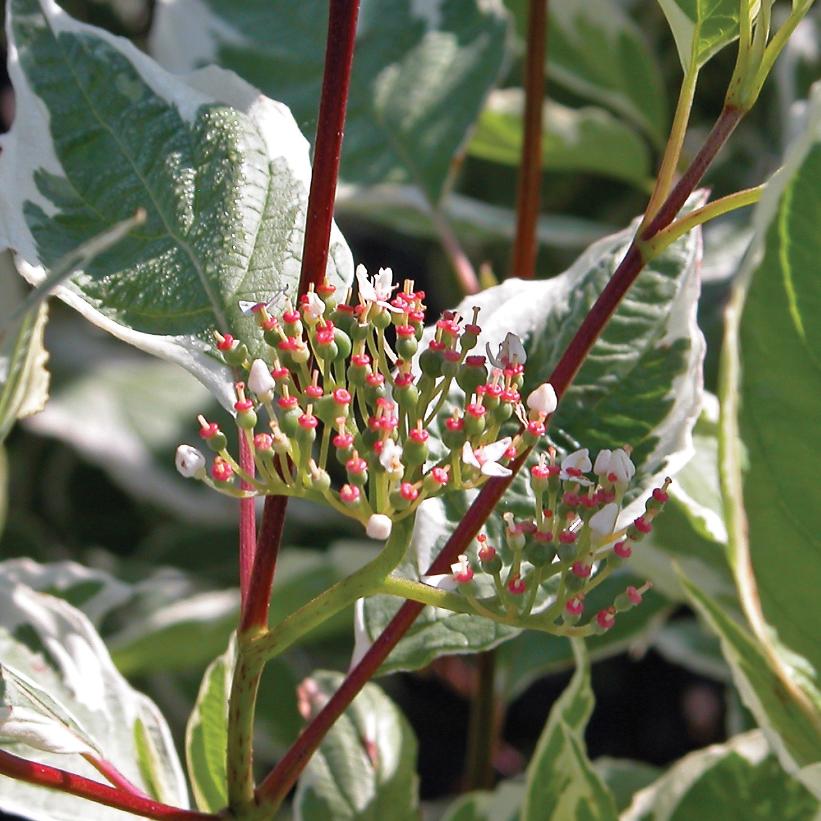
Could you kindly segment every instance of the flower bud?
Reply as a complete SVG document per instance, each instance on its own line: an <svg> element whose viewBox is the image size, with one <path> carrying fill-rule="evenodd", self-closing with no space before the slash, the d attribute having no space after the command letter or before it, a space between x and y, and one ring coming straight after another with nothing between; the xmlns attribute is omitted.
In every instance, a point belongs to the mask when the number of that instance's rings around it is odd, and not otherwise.
<svg viewBox="0 0 821 821"><path fill-rule="evenodd" d="M556 409L558 402L554 387L549 383L543 383L527 396L527 407L542 417L552 414Z"/></svg>
<svg viewBox="0 0 821 821"><path fill-rule="evenodd" d="M382 541L389 539L392 529L392 521L387 515L381 514L372 514L369 518L366 527L366 533L370 538Z"/></svg>
<svg viewBox="0 0 821 821"><path fill-rule="evenodd" d="M205 475L205 458L199 450L189 445L180 445L177 449L175 457L175 464L178 471L184 478L193 478L202 479Z"/></svg>
<svg viewBox="0 0 821 821"><path fill-rule="evenodd" d="M253 362L249 372L247 384L251 391L261 399L268 400L272 397L276 386L275 381L267 364L262 359L255 359Z"/></svg>

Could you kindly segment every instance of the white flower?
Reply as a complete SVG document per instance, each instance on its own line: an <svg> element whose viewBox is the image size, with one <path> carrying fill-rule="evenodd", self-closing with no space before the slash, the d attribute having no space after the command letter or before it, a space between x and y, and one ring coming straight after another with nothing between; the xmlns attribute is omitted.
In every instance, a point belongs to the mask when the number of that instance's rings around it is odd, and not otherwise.
<svg viewBox="0 0 821 821"><path fill-rule="evenodd" d="M512 471L498 463L512 443L511 437L505 437L500 440L474 450L468 441L463 445L462 456L463 462L480 470L483 475L487 476L506 477L512 475Z"/></svg>
<svg viewBox="0 0 821 821"><path fill-rule="evenodd" d="M275 389L275 382L268 366L262 359L255 359L250 369L248 379L248 386L252 392L262 399L270 399Z"/></svg>
<svg viewBox="0 0 821 821"><path fill-rule="evenodd" d="M600 539L605 538L613 533L618 515L619 511L619 506L614 502L606 505L593 515L590 519L588 525L592 532Z"/></svg>
<svg viewBox="0 0 821 821"><path fill-rule="evenodd" d="M451 564L451 568L453 576L458 582L466 582L471 580L474 574L474 572L469 562L466 554L459 554L457 558L459 560L455 563Z"/></svg>
<svg viewBox="0 0 821 821"><path fill-rule="evenodd" d="M518 364L523 365L526 360L526 353L520 338L512 332L508 332L499 347L498 353L494 357L489 342L486 346L488 358L495 367L502 369Z"/></svg>
<svg viewBox="0 0 821 821"><path fill-rule="evenodd" d="M379 460L381 465L391 478L401 478L404 472L404 466L401 460L403 451L401 446L396 443L393 439L386 439L383 443L382 449L379 455Z"/></svg>
<svg viewBox="0 0 821 821"><path fill-rule="evenodd" d="M527 396L527 407L531 410L535 411L540 414L546 416L554 412L556 409L558 401L554 388L550 383L543 383Z"/></svg>
<svg viewBox="0 0 821 821"><path fill-rule="evenodd" d="M177 449L175 459L176 468L183 477L202 479L205 475L205 458L199 450L189 445L180 445Z"/></svg>
<svg viewBox="0 0 821 821"><path fill-rule="evenodd" d="M326 306L322 299L313 291L309 291L303 304L303 308L306 318L314 322L318 321L324 314Z"/></svg>
<svg viewBox="0 0 821 821"><path fill-rule="evenodd" d="M581 484L589 484L589 481L580 475L591 470L592 464L589 458L589 452L587 448L583 448L568 455L562 460L560 478L563 480L571 480L579 482Z"/></svg>
<svg viewBox="0 0 821 821"><path fill-rule="evenodd" d="M366 302L375 303L391 311L396 312L400 310L389 304L393 292L397 286L393 284L392 268L380 268L378 274L372 278L368 277L366 268L360 263L356 269L356 275L360 297Z"/></svg>
<svg viewBox="0 0 821 821"><path fill-rule="evenodd" d="M366 527L366 533L370 538L382 541L389 539L392 529L392 521L387 515L381 514L372 514L369 518Z"/></svg>
<svg viewBox="0 0 821 821"><path fill-rule="evenodd" d="M266 303L243 300L239 300L238 303L240 310L245 316L253 316L263 307L270 313L275 313L277 304L287 295L288 290L287 286L281 286L275 290L271 299Z"/></svg>
<svg viewBox="0 0 821 821"><path fill-rule="evenodd" d="M602 479L606 479L621 487L626 487L635 474L636 468L626 451L622 448L611 451L606 449L599 452L593 470Z"/></svg>

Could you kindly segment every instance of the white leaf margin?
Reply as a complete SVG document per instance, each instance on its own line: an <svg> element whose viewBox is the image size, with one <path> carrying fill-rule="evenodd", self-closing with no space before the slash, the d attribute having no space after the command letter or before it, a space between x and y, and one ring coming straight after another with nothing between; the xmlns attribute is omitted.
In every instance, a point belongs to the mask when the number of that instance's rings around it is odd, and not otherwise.
<svg viewBox="0 0 821 821"><path fill-rule="evenodd" d="M171 74L125 39L74 20L52 0L38 0L44 16L55 32L69 32L90 35L103 41L126 57L157 96L176 106L183 120L192 124L201 105L216 102L231 106L246 114L257 126L266 143L269 159L284 161L296 180L302 183L307 197L311 176L308 141L301 133L288 107L266 97L232 72L211 65L182 77ZM50 138L48 112L31 88L22 69L10 23L11 13L9 9L7 25L8 70L15 93L16 112L11 130L0 139L0 187L5 194L0 200L0 248L7 247L15 251L15 264L24 278L36 286L48 275L38 260L36 245L23 216L22 205L27 199L41 206L47 215L55 212L53 204L39 192L33 182L34 171L41 168L60 177L64 175ZM186 368L210 390L226 408L233 406L232 377L227 368L208 353L209 345L189 335L178 336L151 334L133 330L104 316L73 290L63 285L53 292L92 323L127 343ZM353 259L342 235L334 222L331 234L328 274L349 282L353 275Z"/></svg>
<svg viewBox="0 0 821 821"><path fill-rule="evenodd" d="M56 664L65 689L76 697L71 709L101 743L105 757L133 782L146 787L138 763L133 727L137 719L142 722L156 752L162 754L162 783L158 785L162 800L185 808L189 806L186 782L168 726L156 706L144 695L133 690L116 669L102 641L85 615L61 599L0 578L0 627L12 634L17 626L28 625L35 630ZM0 776L0 809L40 821L71 821L88 816L89 802ZM69 766L62 755L40 753L35 760L75 771L87 777L99 779L99 774L82 760L74 758ZM95 806L95 819L134 818L126 813ZM89 716L97 717L105 726L105 735L89 720Z"/></svg>
<svg viewBox="0 0 821 821"><path fill-rule="evenodd" d="M735 737L729 741L692 752L677 762L659 779L635 794L630 805L620 816L620 821L638 821L649 818L653 821L667 821L675 816L678 806L690 789L714 767L718 765L731 755L740 757L751 766L757 766L773 753L762 730L753 730ZM791 777L784 773L785 779Z"/></svg>

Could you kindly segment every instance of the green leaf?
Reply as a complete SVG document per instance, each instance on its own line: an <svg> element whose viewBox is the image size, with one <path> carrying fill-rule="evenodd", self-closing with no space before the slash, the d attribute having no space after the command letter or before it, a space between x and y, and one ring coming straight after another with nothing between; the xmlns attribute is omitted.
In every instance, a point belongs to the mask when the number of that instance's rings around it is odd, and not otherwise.
<svg viewBox="0 0 821 821"><path fill-rule="evenodd" d="M228 704L236 654L235 641L232 637L226 652L214 660L205 671L195 704L186 728L185 744L188 773L197 807L203 811L217 812L227 805L228 801L226 752L227 748Z"/></svg>
<svg viewBox="0 0 821 821"><path fill-rule="evenodd" d="M731 668L734 680L743 702L755 717L786 770L794 773L802 767L815 763L821 759L821 743L818 732L795 698L794 685L790 689L773 669L767 652L758 640L726 615L718 605L691 582L682 577L682 582L695 608L721 640L723 653Z"/></svg>
<svg viewBox="0 0 821 821"><path fill-rule="evenodd" d="M781 768L760 731L753 731L733 738L725 744L715 745L688 755L676 763L657 781L638 793L629 808L621 817L621 821L686 821L697 818L727 821L769 821L774 818L807 821L817 817L818 802L798 781L788 776Z"/></svg>
<svg viewBox="0 0 821 821"><path fill-rule="evenodd" d="M577 171L617 178L642 187L646 185L650 171L650 157L646 143L635 131L601 108L589 107L575 109L547 100L543 108L542 164L546 170ZM468 153L473 156L517 167L520 163L523 133L524 90L516 88L493 91L480 117L468 148Z"/></svg>
<svg viewBox="0 0 821 821"><path fill-rule="evenodd" d="M699 286L700 237L696 233L679 241L643 270L595 345L553 417L550 434L561 451L586 446L593 452L630 443L637 468L636 485L646 495L664 474L674 474L692 454L691 432L701 405L701 364L705 346L695 318ZM471 316L474 305L480 307L481 332L478 349L495 348L509 330L521 336L528 356L523 395L547 380L561 353L625 253L635 229L630 228L594 243L565 273L546 281L511 280L465 299L455 310L463 316ZM426 609L417 621L413 633L403 638L388 663L400 668L413 667L447 651L467 653L487 649L517 634L515 630L472 617L445 614ZM412 548L416 556L398 572L420 578L469 504L470 495L451 493L445 497L426 501L418 511ZM398 605L383 598L365 602L360 626L366 641L376 637ZM528 481L520 473L497 509L500 516L507 509L526 516L533 504ZM636 516L644 503L639 495L623 513L624 520ZM445 406L440 419L451 411Z"/></svg>
<svg viewBox="0 0 821 821"><path fill-rule="evenodd" d="M2 443L17 420L41 411L48 399L49 375L46 366L48 355L43 344L43 335L47 319L47 308L41 305L13 320L14 313L24 300L24 285L15 272L11 252L5 251L0 254L0 443Z"/></svg>
<svg viewBox="0 0 821 821"><path fill-rule="evenodd" d="M115 668L99 636L86 616L66 602L17 582L13 573L0 572L0 663L36 686L41 703L46 698L70 715L104 757L134 783L161 801L187 807L187 788L168 727L153 702L131 688ZM0 776L0 810L28 817L69 821L87 817L88 807L85 801ZM3 741L3 749L92 778L99 774L83 759L50 752L32 753L32 748ZM149 750L153 764L152 777L147 781L140 765L141 752ZM103 819L121 818L119 812L98 806L93 817ZM32 572L32 568L17 564L18 573ZM136 742L139 731L143 741Z"/></svg>
<svg viewBox="0 0 821 821"><path fill-rule="evenodd" d="M100 757L101 751L95 742L67 708L34 682L11 667L0 664L0 738L7 744L17 744L52 753L63 754L87 754Z"/></svg>
<svg viewBox="0 0 821 821"><path fill-rule="evenodd" d="M186 441L196 446L196 413L204 413L211 419L218 407L205 387L173 363L158 361L97 334L89 334L85 323L79 326L66 323L59 326L61 345L52 354L52 366L55 376L51 400L42 412L26 422L27 428L41 435L55 438L71 446L89 462L102 468L113 480L135 498L149 502L190 522L212 525L235 521L236 504L194 483L186 482L174 469L173 454L178 444ZM226 430L231 430L230 417L217 417Z"/></svg>
<svg viewBox="0 0 821 821"><path fill-rule="evenodd" d="M368 185L384 182L410 182L419 187L433 204L439 201L448 183L457 156L490 88L495 84L504 62L507 19L499 2L409 3L404 0L366 0L361 4L345 131L341 171L343 181ZM159 6L152 36L152 51L159 61L174 71L186 71L210 61L231 69L262 90L289 105L306 132L314 133L321 87L327 4L318 2L289 2L286 6L255 0L238 5L230 0L179 0Z"/></svg>
<svg viewBox="0 0 821 821"><path fill-rule="evenodd" d="M441 821L519 821L520 807L524 798L526 786L523 781L506 780L499 783L493 791L473 791L462 796L451 805Z"/></svg>
<svg viewBox="0 0 821 821"><path fill-rule="evenodd" d="M755 236L728 309L720 381L721 418L720 467L729 539L729 558L735 574L744 611L770 665L800 704L817 731L821 733L821 657L817 595L821 580L821 493L817 480L817 451L806 426L821 415L821 338L815 318L821 272L821 240L816 229L821 217L821 84L815 85L800 135L788 151L783 169L770 181L754 216Z"/></svg>
<svg viewBox="0 0 821 821"><path fill-rule="evenodd" d="M817 482L817 455L800 432L821 415L821 336L815 316L819 304L818 283L821 278L821 237L816 229L821 219L821 86L817 87L806 140L796 150L804 156L784 170L756 217L760 259L747 267L742 294L743 313L731 315L729 321L738 329L737 349L730 340L725 356L741 358L738 427L746 458L743 470L743 502L746 513L750 555L755 569L764 617L778 630L781 640L821 670L821 649L818 642L819 620L813 625L810 614L817 612L817 591L821 585L821 490ZM721 462L726 481L733 492L741 491L741 476L735 475L727 460ZM732 533L737 562L741 560L740 532ZM726 449L734 447L726 428L722 432ZM799 572L801 583L796 585L795 573Z"/></svg>
<svg viewBox="0 0 821 821"><path fill-rule="evenodd" d="M294 802L295 818L301 821L332 818L341 821L378 821L389 818L393 821L410 821L419 817L416 768L416 742L410 725L395 705L376 685L367 684L334 725L307 766L299 782ZM301 692L311 713L318 711L344 680L342 674L319 670L301 684Z"/></svg>
<svg viewBox="0 0 821 821"><path fill-rule="evenodd" d="M583 641L573 640L577 669L567 688L553 706L527 771L527 789L521 815L522 821L538 821L549 818L615 819L617 815L613 797L588 759L584 741L584 732L593 709L594 699L590 684L590 666Z"/></svg>
<svg viewBox="0 0 821 821"><path fill-rule="evenodd" d="M57 294L92 321L131 344L184 365L227 402L230 372L210 354L209 334L215 326L247 339L253 352L263 344L255 322L241 313L237 300L268 300L279 288L293 289L298 276L310 171L307 146L288 110L226 72L209 68L183 79L168 74L128 42L72 20L50 0L14 0L8 4L9 70L15 90L16 114L12 131L4 138L0 173L4 194L0 218L0 239L18 252L20 271L35 285L43 280L49 267L66 252L144 207L147 223L58 289ZM339 232L332 234L329 276L347 281L352 277L352 260Z"/></svg>
<svg viewBox="0 0 821 821"><path fill-rule="evenodd" d="M657 779L661 772L660 768L639 761L606 757L599 757L593 763L593 767L613 794L616 805L619 812L625 809L631 802L635 793L647 786Z"/></svg>
<svg viewBox="0 0 821 821"><path fill-rule="evenodd" d="M661 81L661 72L641 30L631 20L617 0L564 0L550 7L547 50L548 58L547 72L551 82L556 82L575 93L607 106L643 129L657 145L663 145L666 138L667 118L666 93ZM526 0L504 0L514 15L521 40L526 29Z"/></svg>
<svg viewBox="0 0 821 821"><path fill-rule="evenodd" d="M658 0L673 34L681 63L685 73L693 63L699 69L724 47L739 37L739 0ZM751 10L751 17L756 12ZM757 8L757 2L753 5Z"/></svg>
<svg viewBox="0 0 821 821"><path fill-rule="evenodd" d="M429 239L438 238L433 209L418 189L408 186L386 185L368 187L356 186L342 186L337 193L336 209L340 216L355 216L411 236ZM515 212L511 209L493 205L459 194L449 193L438 207L454 231L465 244L481 245L500 240L512 241L515 235ZM583 248L611 231L610 227L583 218L564 215L544 215L539 217L536 230L538 243L547 247L577 250Z"/></svg>
<svg viewBox="0 0 821 821"><path fill-rule="evenodd" d="M731 682L731 672L721 652L720 644L715 636L707 631L696 618L678 618L668 622L653 638L653 648L670 663L677 664L701 675L725 682Z"/></svg>
<svg viewBox="0 0 821 821"><path fill-rule="evenodd" d="M506 642L497 650L497 686L506 701L512 701L537 679L549 674L570 669L575 665L571 641L567 638L548 635L534 631L525 631L512 640ZM592 661L597 661L643 645L656 632L672 610L673 604L664 596L655 590L646 597L641 606L620 614L614 627L603 634L586 638L586 645ZM623 592L628 585L640 586L646 578L631 574L632 567L628 566L628 572L618 571L591 592L585 599L585 608L588 613L594 613L611 605L616 595Z"/></svg>

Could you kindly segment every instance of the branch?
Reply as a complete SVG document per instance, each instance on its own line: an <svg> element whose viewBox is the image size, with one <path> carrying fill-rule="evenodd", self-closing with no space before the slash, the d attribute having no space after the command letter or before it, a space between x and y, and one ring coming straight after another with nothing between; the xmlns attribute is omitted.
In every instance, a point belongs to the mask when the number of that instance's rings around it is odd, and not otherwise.
<svg viewBox="0 0 821 821"><path fill-rule="evenodd" d="M309 283L318 286L325 278L330 236L349 89L359 5L359 0L330 0L329 15L322 89L314 150L311 184L308 202L301 272L298 294L306 293Z"/></svg>
<svg viewBox="0 0 821 821"><path fill-rule="evenodd" d="M0 773L21 781L64 792L143 817L165 821L201 821L217 818L214 815L192 811L167 805L52 766L34 762L0 750Z"/></svg>
<svg viewBox="0 0 821 821"><path fill-rule="evenodd" d="M239 574L241 601L241 613L246 609L250 582L255 559L256 545L256 526L255 497L239 499ZM255 467L253 455L244 429L238 427L240 466L247 475L253 477L255 473ZM251 489L251 485L242 480L241 485L242 490Z"/></svg>
<svg viewBox="0 0 821 821"><path fill-rule="evenodd" d="M568 388L587 354L621 300L646 263L636 242L647 240L671 223L688 197L697 186L708 166L738 124L744 112L731 107L725 107L698 154L669 195L648 227L634 239L612 277L571 341L549 379L560 399ZM267 775L257 790L257 801L279 806L330 728L375 673L423 609L425 605L407 600L324 707L312 720L276 767ZM494 477L485 484L428 570L428 575L448 572L450 564L466 549L498 503L530 452L525 450L511 465L512 476L502 478Z"/></svg>
<svg viewBox="0 0 821 821"><path fill-rule="evenodd" d="M261 525L258 537L246 603L243 612L240 628L242 634L254 629L264 628L267 624L271 592L282 535L288 496L266 496L264 506Z"/></svg>
<svg viewBox="0 0 821 821"><path fill-rule="evenodd" d="M513 247L510 277L533 278L535 270L538 246L536 229L540 206L540 189L541 185L543 109L545 85L545 64L548 0L529 0L525 76L524 136L518 182L516 235Z"/></svg>

